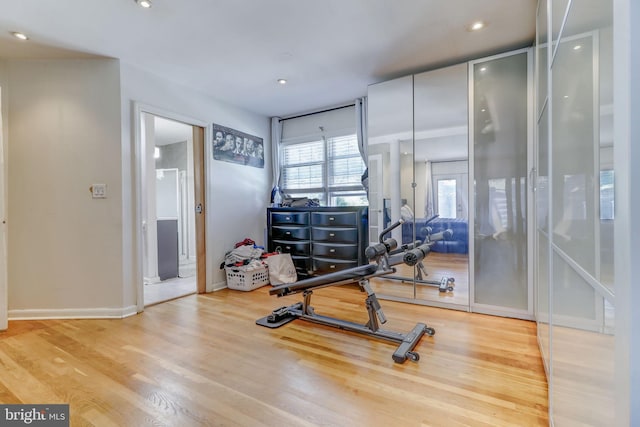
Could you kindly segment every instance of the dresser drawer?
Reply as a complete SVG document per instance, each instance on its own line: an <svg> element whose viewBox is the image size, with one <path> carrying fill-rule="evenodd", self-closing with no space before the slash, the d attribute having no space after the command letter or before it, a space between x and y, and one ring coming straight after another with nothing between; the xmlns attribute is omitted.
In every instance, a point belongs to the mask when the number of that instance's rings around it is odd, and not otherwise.
<svg viewBox="0 0 640 427"><path fill-rule="evenodd" d="M281 226L272 226L272 239L298 240L310 240L310 229L307 227L299 227L291 226L293 227Z"/></svg>
<svg viewBox="0 0 640 427"><path fill-rule="evenodd" d="M299 242L282 240L278 240L274 239L272 242L273 248L276 251L278 247L284 253L289 253L293 255L305 256L309 256L310 252L311 246L309 241L303 242Z"/></svg>
<svg viewBox="0 0 640 427"><path fill-rule="evenodd" d="M310 271L312 270L311 259L307 256L298 256L292 255L292 260L296 269L298 276L298 280L301 280L310 276Z"/></svg>
<svg viewBox="0 0 640 427"><path fill-rule="evenodd" d="M357 227L359 219L356 212L313 212L311 215L311 223L315 226L348 226Z"/></svg>
<svg viewBox="0 0 640 427"><path fill-rule="evenodd" d="M313 242L312 251L314 257L318 256L332 258L338 258L346 260L358 260L358 246L355 244L350 244L328 243L326 244Z"/></svg>
<svg viewBox="0 0 640 427"><path fill-rule="evenodd" d="M344 270L350 268L359 266L357 261L347 261L335 259L315 258L314 256L313 261L313 266L314 274L324 274L336 271Z"/></svg>
<svg viewBox="0 0 640 427"><path fill-rule="evenodd" d="M309 212L271 212L271 225L309 225L309 219L310 217Z"/></svg>
<svg viewBox="0 0 640 427"><path fill-rule="evenodd" d="M357 228L336 228L316 227L312 227L312 237L314 241L325 242L354 243L354 244L358 242L358 232Z"/></svg>

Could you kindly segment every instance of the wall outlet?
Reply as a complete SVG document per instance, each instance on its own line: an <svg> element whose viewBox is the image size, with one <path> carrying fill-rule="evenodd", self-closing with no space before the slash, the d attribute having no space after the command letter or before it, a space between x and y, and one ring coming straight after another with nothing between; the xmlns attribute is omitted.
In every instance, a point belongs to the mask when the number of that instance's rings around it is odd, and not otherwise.
<svg viewBox="0 0 640 427"><path fill-rule="evenodd" d="M106 198L106 184L94 184L91 186L92 198Z"/></svg>

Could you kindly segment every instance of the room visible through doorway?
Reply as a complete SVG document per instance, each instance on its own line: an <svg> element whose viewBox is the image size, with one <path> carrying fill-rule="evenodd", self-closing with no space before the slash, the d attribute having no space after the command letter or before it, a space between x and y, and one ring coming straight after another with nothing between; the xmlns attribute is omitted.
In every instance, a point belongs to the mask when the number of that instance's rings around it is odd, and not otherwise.
<svg viewBox="0 0 640 427"><path fill-rule="evenodd" d="M141 118L147 168L144 172L146 202L143 229L144 234L143 251L144 305L148 306L197 292L197 258L194 189L194 161L193 126L147 113L143 113Z"/></svg>

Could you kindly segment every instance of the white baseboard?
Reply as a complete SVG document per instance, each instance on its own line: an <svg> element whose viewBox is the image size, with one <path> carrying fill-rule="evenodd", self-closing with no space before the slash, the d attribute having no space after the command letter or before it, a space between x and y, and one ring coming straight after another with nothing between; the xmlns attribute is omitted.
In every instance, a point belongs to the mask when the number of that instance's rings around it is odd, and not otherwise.
<svg viewBox="0 0 640 427"><path fill-rule="evenodd" d="M75 309L37 309L9 310L8 314L9 320L19 320L64 319L78 319L125 318L137 314L137 308L134 304L130 306L121 308L95 308L85 309L81 308Z"/></svg>
<svg viewBox="0 0 640 427"><path fill-rule="evenodd" d="M227 288L227 284L226 281L221 281L223 282L217 282L212 284L211 289L206 289L207 292L213 292L221 290Z"/></svg>
<svg viewBox="0 0 640 427"><path fill-rule="evenodd" d="M161 280L159 276L149 277L145 277L147 276L143 277L143 283L147 284L153 284L161 282Z"/></svg>

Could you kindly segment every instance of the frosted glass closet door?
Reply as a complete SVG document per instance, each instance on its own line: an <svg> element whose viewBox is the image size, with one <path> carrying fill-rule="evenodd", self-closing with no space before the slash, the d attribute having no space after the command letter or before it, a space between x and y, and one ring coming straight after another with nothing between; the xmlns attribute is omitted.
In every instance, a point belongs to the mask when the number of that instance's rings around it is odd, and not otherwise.
<svg viewBox="0 0 640 427"><path fill-rule="evenodd" d="M536 158L535 167L536 173L532 175L536 189L534 194L535 200L535 221L536 227L535 236L536 240L535 251L535 282L534 287L536 291L535 317L537 321L538 341L545 367L549 373L550 363L550 311L549 264L549 181L548 161L549 145L549 116L548 93L548 47L547 6L546 2L539 2L537 22L537 36L535 62L536 76L536 94L537 143L535 153Z"/></svg>
<svg viewBox="0 0 640 427"><path fill-rule="evenodd" d="M527 218L528 86L528 51L471 63L472 96L473 100L471 115L472 125L473 176L475 185L474 210L475 214L473 266L474 288L473 299L474 311L483 311L481 306L498 313L511 313L515 316L530 316L528 277Z"/></svg>

